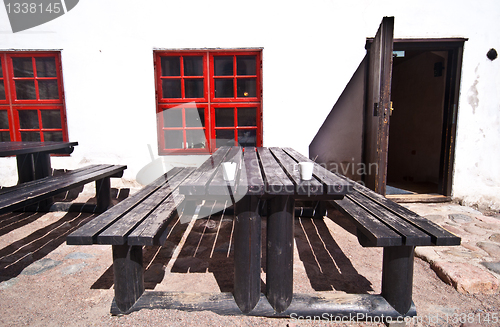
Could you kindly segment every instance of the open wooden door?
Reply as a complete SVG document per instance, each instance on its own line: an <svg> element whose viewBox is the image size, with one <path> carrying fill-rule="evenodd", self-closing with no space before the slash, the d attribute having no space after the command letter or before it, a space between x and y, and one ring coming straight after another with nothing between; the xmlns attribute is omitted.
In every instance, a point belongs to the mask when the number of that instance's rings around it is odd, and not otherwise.
<svg viewBox="0 0 500 327"><path fill-rule="evenodd" d="M390 99L391 94L393 42L394 17L384 17L377 33L372 43L367 43L369 59L365 112L365 120L364 155L363 159L366 173L365 178L365 182L366 186L378 193L385 195L386 189L387 162L388 148L389 126L391 103Z"/></svg>

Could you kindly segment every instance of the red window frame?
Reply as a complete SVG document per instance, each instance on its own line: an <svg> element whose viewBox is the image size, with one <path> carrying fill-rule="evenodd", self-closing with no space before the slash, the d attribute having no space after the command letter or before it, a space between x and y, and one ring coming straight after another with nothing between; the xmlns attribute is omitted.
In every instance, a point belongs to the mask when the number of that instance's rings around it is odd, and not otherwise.
<svg viewBox="0 0 500 327"><path fill-rule="evenodd" d="M10 141L25 141L29 139L23 139L22 135L30 133L35 139L40 141L59 140L68 141L68 136L64 98L60 52L50 51L11 51L7 52L0 52L0 57L2 68L2 73L0 77L4 85L5 91L5 99L0 99L0 111L7 111L9 129L0 129L0 132L5 133L8 131L10 136ZM31 59L31 64L32 76L16 76L13 63L16 58L20 58ZM34 93L34 99L19 99L15 83L21 81L32 82ZM48 74L41 74L43 65L38 67L39 60L45 58L54 58L55 72L49 76L42 76ZM24 126L21 117L25 110L36 111L36 121L31 121L33 126ZM47 98L43 98L42 93L42 84L48 82L50 86L46 85L44 86L52 89L44 91L46 95L51 92L57 91L57 97ZM50 116L49 110L56 113L56 120ZM54 83L56 88L53 87Z"/></svg>
<svg viewBox="0 0 500 327"><path fill-rule="evenodd" d="M160 155L177 154L203 154L212 153L217 149L216 142L217 130L231 129L235 131L235 145L238 145L238 131L249 130L256 130L256 146L262 146L262 51L258 49L250 49L238 50L160 50L154 51L155 74L156 83L158 147ZM185 115L183 114L183 127L170 127L165 124L163 112L178 106L183 106L204 108L204 124L206 139L206 148L190 148L186 131L193 129L186 126ZM235 122L234 127L217 127L215 120L215 108L231 108L256 108L256 119L255 126L237 126L237 112L234 116ZM199 75L193 76L185 74L185 58L197 57L202 57L203 76ZM167 148L167 142L164 137L168 130L183 129L183 147ZM186 97L186 90L185 81L190 79L203 80L203 97ZM232 82L232 96L216 97L216 81L223 79ZM221 75L216 75L215 62L219 59L230 59L232 70ZM171 82L171 85L175 85L175 91L171 93L165 93L164 87L168 86L168 81L180 81L180 83ZM250 68L245 70L237 69L245 63L250 63ZM172 62L176 68L168 68L168 72L162 65L169 66ZM250 92L243 92L242 86L248 88ZM179 58L178 62L174 59L170 60L162 58ZM171 97L173 93L181 96ZM177 142L180 134L175 137Z"/></svg>

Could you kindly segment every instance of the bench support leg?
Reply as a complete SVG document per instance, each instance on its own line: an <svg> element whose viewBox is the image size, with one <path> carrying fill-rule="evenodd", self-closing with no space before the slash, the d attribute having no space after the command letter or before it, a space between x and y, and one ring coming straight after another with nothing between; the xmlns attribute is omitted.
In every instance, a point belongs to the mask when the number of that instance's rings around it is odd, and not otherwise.
<svg viewBox="0 0 500 327"><path fill-rule="evenodd" d="M96 189L96 194L97 202L95 212L99 212L98 213L106 211L111 205L111 188L110 177L109 177L98 180L97 179L95 183Z"/></svg>
<svg viewBox="0 0 500 327"><path fill-rule="evenodd" d="M233 295L238 306L243 313L248 313L253 310L260 298L260 290L261 280L260 276L261 270L261 218L259 214L259 198L245 195L235 206L236 212L234 232L234 291Z"/></svg>
<svg viewBox="0 0 500 327"><path fill-rule="evenodd" d="M397 246L395 247L384 247L383 254L382 285L382 295L393 308L401 314L404 315L410 310L412 303L413 270L414 266L414 246Z"/></svg>
<svg viewBox="0 0 500 327"><path fill-rule="evenodd" d="M289 196L277 196L269 200L267 224L267 233L266 292L267 298L272 307L279 313L284 312L289 306L293 297L293 256L294 234L294 199Z"/></svg>
<svg viewBox="0 0 500 327"><path fill-rule="evenodd" d="M112 246L113 258L114 286L115 292L115 302L117 307L123 314L131 308L144 292L143 261L142 250L142 246L114 245Z"/></svg>

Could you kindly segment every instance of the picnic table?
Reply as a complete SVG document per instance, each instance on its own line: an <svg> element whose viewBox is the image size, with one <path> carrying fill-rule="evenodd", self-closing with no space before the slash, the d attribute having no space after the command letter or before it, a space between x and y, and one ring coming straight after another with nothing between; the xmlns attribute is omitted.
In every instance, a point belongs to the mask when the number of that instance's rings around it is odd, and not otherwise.
<svg viewBox="0 0 500 327"><path fill-rule="evenodd" d="M290 306L293 296L293 268L294 220L295 200L326 201L342 199L352 185L316 163L314 167L314 178L310 180L301 180L297 165L299 161L311 161L290 148L262 148L221 147L179 186L179 192L185 195L187 200L196 200L219 199L229 196L234 204L235 211L234 286L234 298L242 312L247 313L253 310L260 298L261 244L261 215L259 211L261 201L267 200L267 251L266 294L270 305L278 312L283 312ZM236 162L236 178L231 181L224 180L222 165L223 162Z"/></svg>
<svg viewBox="0 0 500 327"><path fill-rule="evenodd" d="M71 154L79 142L0 142L0 157L6 157L15 155L17 159L18 180L18 184L49 176L52 174L50 158L50 154Z"/></svg>
<svg viewBox="0 0 500 327"><path fill-rule="evenodd" d="M111 307L111 314L121 315L144 309L173 309L193 311L209 310L220 314L265 316L269 317L320 316L326 313L333 317L398 317L416 315L416 309L412 299L414 246L460 245L460 238L411 211L342 176L329 171L319 164L314 163L313 179L303 181L297 168L297 162L313 162L292 148L221 147L198 168L176 167L145 187L140 191L97 217L68 236L67 243L73 245L112 244L115 299ZM364 247L383 247L382 294L349 294L330 292L317 292L309 294L293 294L294 219L297 215L296 202L305 201L334 204L356 227L359 243ZM202 218L193 207L202 202L225 203L234 213L234 228L232 234L234 246L234 287L232 293L199 293L146 291L144 285L144 264L142 255L144 246L162 246L168 238L171 224L190 221L193 217ZM267 218L266 243L266 293L261 295L261 215ZM226 162L236 163L235 178L229 181L224 178L223 166ZM314 217L323 219L325 215L323 209Z"/></svg>
<svg viewBox="0 0 500 327"><path fill-rule="evenodd" d="M90 182L96 181L97 205L73 205L67 209L76 208L80 211L102 212L111 206L111 196L110 177L122 177L125 165L91 165L62 173L53 177L50 156L52 154L71 154L78 142L0 142L0 157L16 156L17 161L18 181L17 186L0 188L0 214L25 208L31 211L49 211L53 207L54 201L53 197L58 194L83 185Z"/></svg>

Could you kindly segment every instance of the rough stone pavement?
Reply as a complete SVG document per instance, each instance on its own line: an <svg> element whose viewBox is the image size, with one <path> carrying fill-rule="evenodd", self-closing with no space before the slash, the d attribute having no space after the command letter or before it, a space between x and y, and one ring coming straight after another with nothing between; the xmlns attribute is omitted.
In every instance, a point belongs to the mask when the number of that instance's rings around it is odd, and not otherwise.
<svg viewBox="0 0 500 327"><path fill-rule="evenodd" d="M498 292L500 280L500 212L489 212L483 213L471 208L452 203L408 203L403 205L411 210L432 221L454 234L462 238L461 246L439 247L416 247L415 255L428 262L432 268L443 281L453 286L458 292L473 294L479 293L490 294Z"/></svg>

